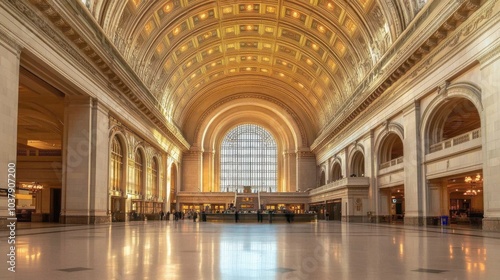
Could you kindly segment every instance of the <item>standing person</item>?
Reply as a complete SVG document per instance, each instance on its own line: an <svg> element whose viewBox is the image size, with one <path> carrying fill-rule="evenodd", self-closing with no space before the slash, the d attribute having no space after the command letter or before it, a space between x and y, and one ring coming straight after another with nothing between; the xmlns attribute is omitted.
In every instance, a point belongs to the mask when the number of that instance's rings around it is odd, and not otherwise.
<svg viewBox="0 0 500 280"><path fill-rule="evenodd" d="M262 213L260 209L257 211L257 216L258 222L262 222Z"/></svg>
<svg viewBox="0 0 500 280"><path fill-rule="evenodd" d="M325 220L328 221L329 221L329 212L325 210Z"/></svg>
<svg viewBox="0 0 500 280"><path fill-rule="evenodd" d="M164 216L164 212L161 210L159 214L160 214L160 220L163 220Z"/></svg>
<svg viewBox="0 0 500 280"><path fill-rule="evenodd" d="M271 209L269 212L269 222L271 225L272 222L272 218L273 212Z"/></svg>
<svg viewBox="0 0 500 280"><path fill-rule="evenodd" d="M235 210L235 222L237 223L239 220L239 215L238 210Z"/></svg>
<svg viewBox="0 0 500 280"><path fill-rule="evenodd" d="M195 210L193 213L193 222L196 222L197 217L197 213Z"/></svg>
<svg viewBox="0 0 500 280"><path fill-rule="evenodd" d="M166 213L165 220L169 220L170 218L170 212L169 211Z"/></svg>

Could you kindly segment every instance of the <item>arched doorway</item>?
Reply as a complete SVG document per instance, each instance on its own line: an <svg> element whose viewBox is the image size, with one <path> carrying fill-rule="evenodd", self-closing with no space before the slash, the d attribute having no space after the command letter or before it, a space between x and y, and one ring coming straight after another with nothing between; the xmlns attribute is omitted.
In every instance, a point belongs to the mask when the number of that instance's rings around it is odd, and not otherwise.
<svg viewBox="0 0 500 280"><path fill-rule="evenodd" d="M433 177L429 184L429 201L428 210L431 216L445 215L450 217L450 223L455 224L477 226L481 226L484 210L484 203L482 177L482 163L481 117L477 105L474 101L476 94L468 93L468 98L450 91L448 98L439 102L433 107L428 119L425 132L427 158L433 158L450 166L449 171L438 177L432 173L433 168L427 168L427 177Z"/></svg>
<svg viewBox="0 0 500 280"><path fill-rule="evenodd" d="M400 135L394 132L390 132L382 138L378 154L378 179L381 196L379 211L380 211L381 221L394 223L395 222L404 222L405 208L405 198L404 185L402 180L392 179L393 178L404 178L404 168L403 164L404 156L403 142ZM384 180L388 177L392 178L389 180Z"/></svg>

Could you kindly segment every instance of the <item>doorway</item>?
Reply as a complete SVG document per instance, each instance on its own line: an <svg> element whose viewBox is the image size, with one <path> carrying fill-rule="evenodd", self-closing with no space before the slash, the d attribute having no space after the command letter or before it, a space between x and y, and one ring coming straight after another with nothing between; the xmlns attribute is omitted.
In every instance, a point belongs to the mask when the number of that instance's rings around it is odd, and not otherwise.
<svg viewBox="0 0 500 280"><path fill-rule="evenodd" d="M49 222L55 223L59 223L60 214L61 210L61 189L57 189L53 188L51 190L51 209L49 218Z"/></svg>

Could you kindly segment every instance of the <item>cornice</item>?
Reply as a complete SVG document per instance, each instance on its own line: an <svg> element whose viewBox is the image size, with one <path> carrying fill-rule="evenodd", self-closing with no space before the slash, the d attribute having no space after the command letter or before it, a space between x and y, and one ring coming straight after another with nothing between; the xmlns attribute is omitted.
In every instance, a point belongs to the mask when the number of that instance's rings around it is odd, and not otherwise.
<svg viewBox="0 0 500 280"><path fill-rule="evenodd" d="M9 50L14 54L15 54L17 58L20 58L20 55L23 48L21 44L20 44L15 40L6 32L2 26L0 26L0 44Z"/></svg>
<svg viewBox="0 0 500 280"><path fill-rule="evenodd" d="M41 15L34 11L26 1L7 0L9 4L19 11L41 31L51 39L55 45L60 47L90 73L97 72L107 80L110 88L115 88L124 95L163 133L183 150L189 149L189 145L175 125L168 123L160 111L151 100L151 94L137 76L126 63L119 53L108 39L104 33L91 18L81 5L72 1L30 0L29 2L40 11ZM75 17L85 23L76 25Z"/></svg>
<svg viewBox="0 0 500 280"><path fill-rule="evenodd" d="M360 85L352 96L346 103L339 114L314 142L310 147L316 154L331 141L343 130L347 127L357 118L368 110L375 101L380 99L382 95L387 95L388 90L426 56L433 51L436 46L447 37L470 16L469 14L474 12L480 8L478 0L461 0L449 5L449 9L455 7L446 20L432 22L442 22L440 26L436 26L434 29L426 27L426 33L427 38L413 51L409 51L416 46L407 43L412 37L420 41L417 36L422 36L421 31L422 25L425 20L429 21L428 17L433 9L438 5L440 1L432 1L429 6L421 12L419 16L391 48L386 55L382 58L374 69Z"/></svg>
<svg viewBox="0 0 500 280"><path fill-rule="evenodd" d="M486 52L478 58L478 62L479 61L481 65L481 69L488 66L489 65L495 61L500 58L500 42L499 42L492 46L489 46Z"/></svg>

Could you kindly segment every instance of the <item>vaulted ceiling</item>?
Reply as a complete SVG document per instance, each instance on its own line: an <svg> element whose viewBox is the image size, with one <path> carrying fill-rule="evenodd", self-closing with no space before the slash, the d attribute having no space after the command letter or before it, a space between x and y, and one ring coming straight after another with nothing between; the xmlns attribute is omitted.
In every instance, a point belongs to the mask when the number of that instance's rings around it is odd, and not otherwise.
<svg viewBox="0 0 500 280"><path fill-rule="evenodd" d="M169 1L155 1L135 0L123 1L104 0L100 1L85 1L96 21L156 98L167 118L181 128L190 140L190 132L187 124L196 123L208 109L228 98L240 94L254 94L264 98L269 98L292 109L313 140L317 134L333 117L344 101L352 95L356 87L388 49L425 4L425 0L398 1L368 0L335 1L331 0L288 1L284 0L250 1L177 0Z"/></svg>

